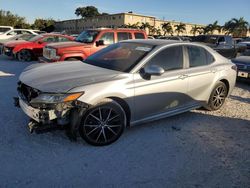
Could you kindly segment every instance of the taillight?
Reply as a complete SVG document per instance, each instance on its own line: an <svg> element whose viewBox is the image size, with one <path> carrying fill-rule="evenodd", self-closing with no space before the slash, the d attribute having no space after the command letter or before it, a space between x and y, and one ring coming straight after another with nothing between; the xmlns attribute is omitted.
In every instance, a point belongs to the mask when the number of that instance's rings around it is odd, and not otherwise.
<svg viewBox="0 0 250 188"><path fill-rule="evenodd" d="M231 68L236 71L237 71L237 66L235 65L234 64Z"/></svg>

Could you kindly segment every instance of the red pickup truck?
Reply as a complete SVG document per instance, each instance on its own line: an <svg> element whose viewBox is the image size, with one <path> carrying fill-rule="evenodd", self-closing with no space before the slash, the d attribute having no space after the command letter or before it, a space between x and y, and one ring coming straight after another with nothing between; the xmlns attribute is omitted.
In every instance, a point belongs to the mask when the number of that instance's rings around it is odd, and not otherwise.
<svg viewBox="0 0 250 188"><path fill-rule="evenodd" d="M147 39L147 35L146 35L145 31L133 29L105 29L91 29L83 31L75 40L74 42L62 42L53 44L49 44L44 47L43 52L43 57L39 57L39 62L49 62L64 61L83 60L92 54L105 47L111 44L118 42L122 40L135 39Z"/></svg>

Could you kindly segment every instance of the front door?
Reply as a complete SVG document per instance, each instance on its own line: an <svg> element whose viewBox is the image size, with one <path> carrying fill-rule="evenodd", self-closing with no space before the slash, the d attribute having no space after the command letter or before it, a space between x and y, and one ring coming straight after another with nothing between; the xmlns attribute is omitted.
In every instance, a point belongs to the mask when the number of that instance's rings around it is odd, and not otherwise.
<svg viewBox="0 0 250 188"><path fill-rule="evenodd" d="M152 57L143 67L152 65L156 65L162 67L166 72L160 76L151 76L151 79L147 80L142 77L139 72L134 74L135 90L135 95L134 100L136 112L136 120L140 120L146 118L165 112L180 108L186 105L190 100L188 96L186 95L187 91L188 78L186 76L186 71L184 68L183 47L178 45L179 46L169 47L162 50Z"/></svg>

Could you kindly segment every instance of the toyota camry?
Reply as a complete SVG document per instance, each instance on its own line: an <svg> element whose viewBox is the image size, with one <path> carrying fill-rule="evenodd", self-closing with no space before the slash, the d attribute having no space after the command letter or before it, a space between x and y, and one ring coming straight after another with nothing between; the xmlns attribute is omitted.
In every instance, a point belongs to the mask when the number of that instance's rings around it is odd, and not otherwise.
<svg viewBox="0 0 250 188"><path fill-rule="evenodd" d="M229 60L223 57L209 47L200 44L166 40L131 40L114 44L90 56L83 61L69 62L62 62L51 64L35 64L26 68L20 76L17 89L19 95L15 102L31 119L29 126L30 130L55 125L67 127L72 138L76 138L78 134L88 143L94 145L106 145L114 142L120 137L126 127L147 122L177 114L201 107L211 110L219 110L234 88L237 70L236 66Z"/></svg>

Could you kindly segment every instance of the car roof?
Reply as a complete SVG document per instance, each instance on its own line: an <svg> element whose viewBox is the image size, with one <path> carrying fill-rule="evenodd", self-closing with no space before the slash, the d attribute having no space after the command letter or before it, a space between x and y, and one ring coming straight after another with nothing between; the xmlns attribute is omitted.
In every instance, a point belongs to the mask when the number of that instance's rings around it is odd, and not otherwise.
<svg viewBox="0 0 250 188"><path fill-rule="evenodd" d="M68 37L72 37L70 36L61 34L51 33L45 33L43 34L39 34L42 36L63 36L66 37L64 36Z"/></svg>
<svg viewBox="0 0 250 188"><path fill-rule="evenodd" d="M170 40L154 39L137 39L133 40L126 40L121 42L137 43L146 44L148 45L159 46L172 44L181 43L185 43L186 45L186 42L174 40Z"/></svg>
<svg viewBox="0 0 250 188"><path fill-rule="evenodd" d="M88 29L86 30L100 31L131 31L142 32L146 32L143 30L139 29L125 28L96 28L92 29Z"/></svg>

